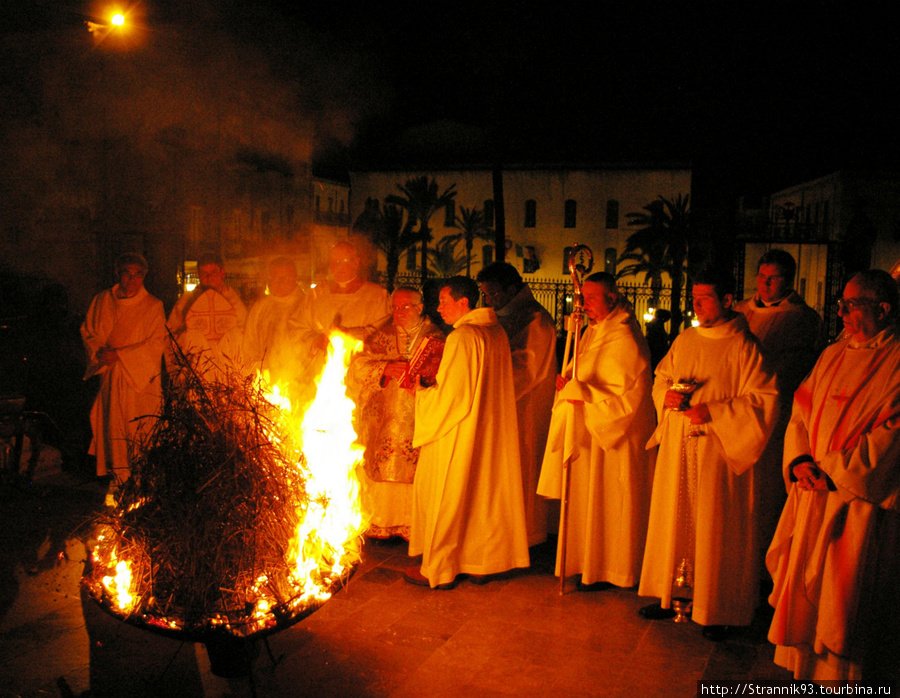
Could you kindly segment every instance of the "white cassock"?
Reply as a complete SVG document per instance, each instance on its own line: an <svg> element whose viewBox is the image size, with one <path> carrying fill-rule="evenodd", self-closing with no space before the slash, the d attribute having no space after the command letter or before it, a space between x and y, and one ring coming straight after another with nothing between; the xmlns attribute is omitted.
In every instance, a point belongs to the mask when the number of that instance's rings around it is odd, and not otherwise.
<svg viewBox="0 0 900 698"><path fill-rule="evenodd" d="M305 293L299 285L287 296L268 295L259 299L252 307L248 315L243 337L242 357L245 369L252 374L258 371L268 371L272 383L288 381L299 371L299 361L298 352L288 333L288 318L298 310L305 299Z"/></svg>
<svg viewBox="0 0 900 698"><path fill-rule="evenodd" d="M646 445L657 423L651 395L651 380L648 345L630 309L616 308L603 320L589 326L579 341L577 377L567 383L556 399L538 492L546 497L561 498L562 466L570 458L566 576L581 574L584 585L604 580L620 587L630 587L637 583L646 538L655 449L647 450ZM560 560L557 556L556 574L560 575ZM581 400L584 404L573 404L568 400Z"/></svg>
<svg viewBox="0 0 900 698"><path fill-rule="evenodd" d="M831 680L885 677L891 671L896 682L900 649L900 427L900 340L895 329L886 329L865 343L843 340L826 348L811 374L795 393L794 407L785 438L785 478L798 457L809 456L831 479L837 490L806 492L793 484L766 561L775 583L770 602L775 609L768 640L777 645L775 661L801 679Z"/></svg>
<svg viewBox="0 0 900 698"><path fill-rule="evenodd" d="M306 294L306 300L289 319L289 333L296 345L297 353L304 365L304 371L300 377L302 386L296 400L297 404L310 403L315 396L315 382L325 365L326 355L319 346L320 341L335 325L361 342L391 319L391 297L385 289L371 282L363 282L358 279L343 287L331 281L317 285Z"/></svg>
<svg viewBox="0 0 900 698"><path fill-rule="evenodd" d="M764 355L776 375L780 406L779 417L766 448L755 470L757 488L761 546L763 553L774 534L787 492L782 475L783 436L790 417L794 392L812 368L824 345L824 333L822 319L794 290L776 304L765 305L755 296L739 303L736 309L746 317L751 331L761 343Z"/></svg>
<svg viewBox="0 0 900 698"><path fill-rule="evenodd" d="M507 305L497 311L498 320L508 335L512 356L513 374L515 389L526 520L529 547L546 541L548 509L546 500L537 494L537 488L541 462L546 444L555 393L556 363L556 328L553 317L535 300L527 284Z"/></svg>
<svg viewBox="0 0 900 698"><path fill-rule="evenodd" d="M333 325L340 326L344 331L358 339L362 340L387 323L391 316L391 300L387 290L371 282L352 283L343 288L332 281L318 285L310 290L306 297L306 302L291 320L300 341L308 346L313 344L317 337L328 332Z"/></svg>
<svg viewBox="0 0 900 698"><path fill-rule="evenodd" d="M529 565L516 418L515 399L509 344L492 308L476 308L459 320L448 337L434 387L416 391L414 446L422 447L415 477L410 556L423 555L421 571L433 587L453 581L458 574L489 575Z"/></svg>
<svg viewBox="0 0 900 698"><path fill-rule="evenodd" d="M221 292L210 288L199 287L182 295L173 307L166 324L181 349L186 355L199 357L203 363L210 361L213 368L207 367L210 376L215 376L217 370L225 370L226 366L239 366L241 362L241 352L244 329L248 313L246 307L235 290L226 285Z"/></svg>
<svg viewBox="0 0 900 698"><path fill-rule="evenodd" d="M751 335L744 315L740 314L716 327L687 329L677 337L669 351L657 367L653 391L659 425L647 445L659 447L654 478L647 540L638 594L660 597L664 609L671 606L673 577L680 560L692 558L694 573L692 619L702 625L749 625L758 601L760 563L754 468L766 444L777 415L777 391L774 376L766 367L757 340ZM691 406L706 402L712 421L694 426L680 412L664 409L664 396L671 383L692 379L699 384L691 399Z"/></svg>
<svg viewBox="0 0 900 698"><path fill-rule="evenodd" d="M128 446L150 422L139 418L158 414L162 398L160 379L161 361L165 338L165 317L162 303L143 288L132 298L117 298L118 284L111 289L101 292L92 301L80 331L88 354L88 363L85 379L95 375L102 375L101 387L91 411L93 437L89 453L97 456L97 475L101 476L111 473L121 482L129 476ZM104 347L116 350L119 360L110 366L97 362L97 352Z"/></svg>

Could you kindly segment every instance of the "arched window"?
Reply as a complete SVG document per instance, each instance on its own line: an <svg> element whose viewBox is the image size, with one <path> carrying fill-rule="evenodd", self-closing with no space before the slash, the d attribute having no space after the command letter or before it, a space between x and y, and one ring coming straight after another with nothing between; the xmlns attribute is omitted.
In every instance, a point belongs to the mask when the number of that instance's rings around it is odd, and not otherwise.
<svg viewBox="0 0 900 698"><path fill-rule="evenodd" d="M454 200L449 200L445 206L444 227L455 227L456 217L456 204Z"/></svg>
<svg viewBox="0 0 900 698"><path fill-rule="evenodd" d="M607 201L606 216L606 229L617 229L619 226L619 200L610 199Z"/></svg>
<svg viewBox="0 0 900 698"><path fill-rule="evenodd" d="M532 228L536 227L536 201L533 199L529 199L525 201L525 205L524 228Z"/></svg>
<svg viewBox="0 0 900 698"><path fill-rule="evenodd" d="M573 199L566 199L564 206L564 228L575 228L577 223L577 202Z"/></svg>
<svg viewBox="0 0 900 698"><path fill-rule="evenodd" d="M483 205L485 225L488 227L494 227L494 200L485 200Z"/></svg>

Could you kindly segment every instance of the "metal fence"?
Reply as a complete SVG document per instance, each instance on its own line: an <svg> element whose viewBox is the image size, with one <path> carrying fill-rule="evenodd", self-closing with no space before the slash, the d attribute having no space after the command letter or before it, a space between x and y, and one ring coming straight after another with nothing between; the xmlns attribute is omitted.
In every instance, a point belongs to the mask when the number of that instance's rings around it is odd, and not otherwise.
<svg viewBox="0 0 900 698"><path fill-rule="evenodd" d="M532 279L526 280L536 300L551 314L556 324L558 334L563 334L565 330L564 317L571 313L573 304L573 285L571 279L562 278L552 279ZM643 330L646 323L644 315L649 313L651 306L655 309L662 308L671 311L671 287L665 286L660 290L655 305L650 305L653 300L653 292L649 286L618 282L620 294L625 297L635 310L635 314ZM394 286L407 285L421 289L421 280L419 275L400 274L395 278ZM386 285L386 277L380 272L373 281Z"/></svg>

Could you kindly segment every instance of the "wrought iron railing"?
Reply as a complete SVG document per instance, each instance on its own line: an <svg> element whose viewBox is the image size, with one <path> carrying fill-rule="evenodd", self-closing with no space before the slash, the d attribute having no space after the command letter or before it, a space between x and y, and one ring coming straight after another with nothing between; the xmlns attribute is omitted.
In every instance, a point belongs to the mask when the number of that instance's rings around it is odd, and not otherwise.
<svg viewBox="0 0 900 698"><path fill-rule="evenodd" d="M556 324L558 334L564 333L565 329L564 317L571 312L573 300L573 287L571 279L558 278L540 279L531 278L526 280L536 300L551 314ZM644 316L649 313L651 306L655 309L662 308L671 311L671 289L665 285L654 298L654 292L649 286L619 282L618 287L620 292L634 308L637 317L643 329L646 323ZM405 285L421 288L421 280L419 275L401 274L394 279L394 287ZM386 285L386 276L380 271L372 281Z"/></svg>

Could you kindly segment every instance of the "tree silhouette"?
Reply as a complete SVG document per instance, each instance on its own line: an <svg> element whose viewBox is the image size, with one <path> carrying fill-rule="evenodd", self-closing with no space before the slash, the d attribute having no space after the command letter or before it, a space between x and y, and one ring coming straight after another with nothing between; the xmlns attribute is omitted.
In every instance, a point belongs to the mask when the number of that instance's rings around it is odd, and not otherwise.
<svg viewBox="0 0 900 698"><path fill-rule="evenodd" d="M462 252L457 253L456 246L457 242L461 239L460 235L444 236L434 248L428 250L430 268L438 277L447 278L457 275L468 266L469 258Z"/></svg>
<svg viewBox="0 0 900 698"><path fill-rule="evenodd" d="M399 207L405 210L407 214L407 225L412 229L417 223L418 227L415 231L415 241L422 244L421 270L421 280L423 288L427 280L428 266L428 244L432 239L431 231L429 224L431 217L439 210L446 207L456 196L455 183L439 194L437 182L431 177L423 176L407 180L404 185L396 185L403 195L390 195L385 198L385 203Z"/></svg>
<svg viewBox="0 0 900 698"><path fill-rule="evenodd" d="M672 200L662 196L643 207L643 211L628 213L629 225L641 227L627 238L625 251L618 262L632 262L617 273L617 277L645 274L644 281L650 285L656 297L662 284L662 273L668 274L671 280L671 308L672 318L670 338L674 339L680 331L683 320L682 303L691 234L689 202L690 195L679 195Z"/></svg>
<svg viewBox="0 0 900 698"><path fill-rule="evenodd" d="M455 226L461 230L457 238L465 241L466 264L465 268L467 277L471 277L471 261L475 239L493 240L494 232L486 223L484 212L476 207L470 208L462 207L455 219Z"/></svg>
<svg viewBox="0 0 900 698"><path fill-rule="evenodd" d="M373 206L369 202L354 224L354 230L367 236L376 247L385 254L386 260L387 291L393 292L401 255L417 241L417 236L408 220L404 222L404 210L394 205L386 204L383 212L377 205Z"/></svg>

